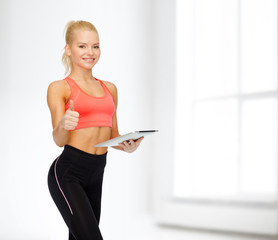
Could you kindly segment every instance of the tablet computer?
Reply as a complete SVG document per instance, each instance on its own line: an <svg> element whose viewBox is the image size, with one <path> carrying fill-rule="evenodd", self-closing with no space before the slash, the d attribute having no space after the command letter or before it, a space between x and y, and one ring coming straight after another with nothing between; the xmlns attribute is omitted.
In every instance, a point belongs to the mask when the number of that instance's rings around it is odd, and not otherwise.
<svg viewBox="0 0 278 240"><path fill-rule="evenodd" d="M120 143L127 141L131 139L136 140L143 136L146 136L152 134L156 132L158 132L158 130L140 130L142 131L137 131L131 132L109 140L98 144L93 147L101 147L116 146Z"/></svg>

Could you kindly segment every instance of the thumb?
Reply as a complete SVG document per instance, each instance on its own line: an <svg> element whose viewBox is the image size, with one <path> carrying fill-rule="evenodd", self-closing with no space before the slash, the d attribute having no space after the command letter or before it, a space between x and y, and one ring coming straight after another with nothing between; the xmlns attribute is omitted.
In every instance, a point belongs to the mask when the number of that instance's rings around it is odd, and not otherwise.
<svg viewBox="0 0 278 240"><path fill-rule="evenodd" d="M72 111L74 111L74 104L73 100L70 100L69 110L70 109Z"/></svg>

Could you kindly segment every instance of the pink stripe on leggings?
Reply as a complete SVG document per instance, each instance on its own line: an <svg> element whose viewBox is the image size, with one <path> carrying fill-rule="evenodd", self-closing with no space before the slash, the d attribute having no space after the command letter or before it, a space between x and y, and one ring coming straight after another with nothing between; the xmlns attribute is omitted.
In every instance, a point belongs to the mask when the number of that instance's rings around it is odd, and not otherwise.
<svg viewBox="0 0 278 240"><path fill-rule="evenodd" d="M55 177L59 188L62 194L63 195L68 206L72 215L73 215L73 213L69 203L67 200L67 199L64 194L59 184L56 171L56 165L58 161L60 156L59 156L56 161L55 164Z"/></svg>

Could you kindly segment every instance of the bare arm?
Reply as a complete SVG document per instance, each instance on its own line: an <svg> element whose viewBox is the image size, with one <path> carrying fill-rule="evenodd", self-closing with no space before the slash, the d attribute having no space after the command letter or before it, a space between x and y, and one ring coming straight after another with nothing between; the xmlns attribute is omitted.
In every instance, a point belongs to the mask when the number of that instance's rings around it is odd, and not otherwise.
<svg viewBox="0 0 278 240"><path fill-rule="evenodd" d="M115 111L112 120L112 128L111 139L122 135L119 134L117 120L117 116L116 112L118 103L117 89L115 85L111 83L107 83L106 81L107 86L112 94L115 106ZM140 144L144 137L142 137L135 141L131 140L130 139L129 144L126 140L124 143L120 144L117 146L112 146L113 148L131 153L131 152L135 151Z"/></svg>
<svg viewBox="0 0 278 240"><path fill-rule="evenodd" d="M115 111L112 118L112 126L111 135L111 139L116 137L121 136L119 133L117 121L117 112L116 114L118 102L117 89L115 85L109 82L105 82L111 93L113 97L113 99L115 106ZM123 148L119 146L114 146L112 147L119 150L123 150Z"/></svg>
<svg viewBox="0 0 278 240"><path fill-rule="evenodd" d="M52 123L53 129L52 133L54 141L58 146L63 147L68 141L68 130L73 129L77 125L78 119L79 114L73 110L73 102L65 114L65 86L63 81L55 81L50 84L47 91L47 101L51 114Z"/></svg>

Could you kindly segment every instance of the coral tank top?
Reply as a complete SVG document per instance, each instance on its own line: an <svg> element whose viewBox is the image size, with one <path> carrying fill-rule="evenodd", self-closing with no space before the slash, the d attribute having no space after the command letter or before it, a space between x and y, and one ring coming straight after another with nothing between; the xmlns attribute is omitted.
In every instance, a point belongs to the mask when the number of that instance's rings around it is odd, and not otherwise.
<svg viewBox="0 0 278 240"><path fill-rule="evenodd" d="M77 125L74 130L89 127L97 127L101 126L108 127L112 128L112 117L115 110L115 106L114 104L113 97L109 90L104 83L100 80L96 78L95 79L100 82L101 85L104 90L104 96L100 97L95 97L88 94L80 88L76 82L72 79L70 77L66 77L65 79L69 85L71 90L71 94L69 99L65 107L65 112L69 107L70 100L73 100L74 104L74 111L77 111L79 114L79 120Z"/></svg>

